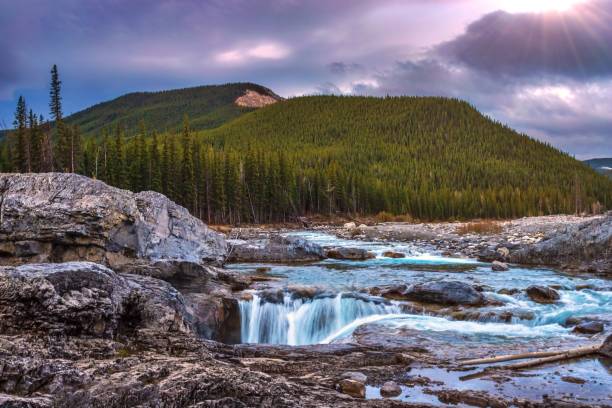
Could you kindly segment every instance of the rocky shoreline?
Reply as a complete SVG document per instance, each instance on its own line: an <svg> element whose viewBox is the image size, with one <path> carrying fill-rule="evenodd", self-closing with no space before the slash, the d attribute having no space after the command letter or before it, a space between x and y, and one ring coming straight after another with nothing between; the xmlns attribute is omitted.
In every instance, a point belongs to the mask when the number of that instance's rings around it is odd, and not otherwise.
<svg viewBox="0 0 612 408"><path fill-rule="evenodd" d="M470 346L452 348L453 339L423 340L415 333L382 344L380 335L365 327L355 334L356 342L293 347L239 343L238 300L258 279L221 268L226 261L264 260L268 262L308 262L323 258L368 259L368 252L335 248L321 248L296 239L277 238L270 231L243 233L240 241L228 244L225 236L212 230L162 195L149 192L133 194L81 176L51 173L31 175L0 175L0 272L0 407L328 407L429 407L432 402L385 399L364 399L367 387L375 387L382 397L392 397L406 387L420 387L436 400L435 406L462 403L470 406L565 407L606 406L549 395L544 399L508 398L496 392L472 391L438 385L427 369L459 370L459 359L487 356L495 350ZM447 236L422 236L430 227L385 226L338 228L337 234L372 239L414 239L437 248L449 245L449 252L467 256L491 249L511 261L514 252L523 254L524 246L548 243L560 229L534 230L527 241L509 227L509 235L494 244L483 236L466 239L457 234L458 245ZM452 290L435 283L404 288L396 294L415 301L436 302L445 307L485 305L489 300L471 286L454 284ZM576 235L586 230L593 242L601 238L576 220L576 228L567 227L577 245L583 245ZM592 220L596 229L608 222L609 215ZM499 371L498 378L512 378L512 373ZM515 352L538 346L517 345ZM589 339L593 342L603 341L603 333ZM516 233L521 242L509 249ZM602 251L588 252L588 262ZM606 268L606 262L596 261L597 268ZM574 346L560 342L558 348ZM545 259L543 249L536 259ZM508 248L508 259L500 247Z"/></svg>

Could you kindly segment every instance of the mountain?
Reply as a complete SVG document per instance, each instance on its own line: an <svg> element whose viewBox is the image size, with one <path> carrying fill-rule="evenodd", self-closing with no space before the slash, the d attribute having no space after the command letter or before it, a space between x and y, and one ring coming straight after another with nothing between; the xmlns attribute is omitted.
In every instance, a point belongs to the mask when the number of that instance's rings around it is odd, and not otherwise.
<svg viewBox="0 0 612 408"><path fill-rule="evenodd" d="M148 129L161 132L167 130L174 131L180 127L185 114L189 116L190 124L193 129L204 129L216 127L254 109L282 99L265 87L251 83L230 83L232 84L204 86L156 92L140 92L127 94L110 101L97 104L67 117L66 122L79 126L84 135L98 135L103 128L113 128L120 123L129 130L134 131L138 128L140 120L144 120Z"/></svg>
<svg viewBox="0 0 612 408"><path fill-rule="evenodd" d="M315 207L317 212L328 206L344 212L359 210L366 212L388 211L397 214L413 214L421 218L450 218L463 215L505 217L543 213L575 212L577 188L581 196L578 205L584 211L597 201L612 207L612 183L572 157L548 145L530 138L484 116L466 102L454 99L410 97L376 98L366 97L313 96L296 98L252 112L215 129L201 132L203 139L219 149L245 156L252 150L267 152L282 152L302 177L300 183L311 183L305 189L316 198L307 198L306 208ZM330 195L334 202L329 206Z"/></svg>
<svg viewBox="0 0 612 408"><path fill-rule="evenodd" d="M612 158L598 158L596 159L585 160L584 163L588 165L600 173L606 175L612 179Z"/></svg>

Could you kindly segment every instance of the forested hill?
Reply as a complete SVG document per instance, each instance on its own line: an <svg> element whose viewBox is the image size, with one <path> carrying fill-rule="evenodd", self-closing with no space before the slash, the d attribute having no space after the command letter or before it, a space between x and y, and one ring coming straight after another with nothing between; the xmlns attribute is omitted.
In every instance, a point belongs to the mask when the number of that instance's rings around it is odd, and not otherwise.
<svg viewBox="0 0 612 408"><path fill-rule="evenodd" d="M594 203L599 202L609 208L612 204L612 183L572 157L489 119L465 102L450 99L405 97L384 98L317 96L292 99L243 116L221 127L203 133L204 140L218 149L244 156L252 152L282 153L298 176L291 201L297 206L299 202L301 212L322 212L333 211L374 213L386 211L429 219L478 216L501 217L568 212L589 210Z"/></svg>
<svg viewBox="0 0 612 408"><path fill-rule="evenodd" d="M97 104L70 116L65 119L68 124L78 125L84 136L99 135L102 129L114 128L118 123L130 132L137 131L140 121L144 121L149 129L159 131L175 131L180 128L184 114L188 115L193 129L202 129L213 128L252 110L251 108L238 106L235 101L249 90L255 91L261 94L279 98L273 92L262 86L251 83L230 83L232 84L204 86L156 92L140 92L127 94L110 101Z"/></svg>

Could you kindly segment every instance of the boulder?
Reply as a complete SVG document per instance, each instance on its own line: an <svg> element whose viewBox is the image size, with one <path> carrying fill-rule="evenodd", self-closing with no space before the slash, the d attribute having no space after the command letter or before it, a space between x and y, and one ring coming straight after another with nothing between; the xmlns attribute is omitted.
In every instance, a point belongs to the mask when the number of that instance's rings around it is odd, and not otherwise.
<svg viewBox="0 0 612 408"><path fill-rule="evenodd" d="M327 248L325 251L325 256L329 258L335 259L346 260L365 260L375 258L374 254L366 250L361 248L339 247L335 247L333 248Z"/></svg>
<svg viewBox="0 0 612 408"><path fill-rule="evenodd" d="M349 223L345 223L343 226L344 229L355 229L356 227L356 223L354 222L347 222Z"/></svg>
<svg viewBox="0 0 612 408"><path fill-rule="evenodd" d="M175 332L192 333L192 318L186 309L182 296L166 282L149 277L133 275L119 275L104 266L87 262L72 262L60 264L32 264L15 267L0 267L0 333L38 332L51 334L84 335L107 338L145 328L161 332Z"/></svg>
<svg viewBox="0 0 612 408"><path fill-rule="evenodd" d="M498 261L493 261L491 267L492 270L495 271L508 271L509 269L508 265L505 263Z"/></svg>
<svg viewBox="0 0 612 408"><path fill-rule="evenodd" d="M401 395L402 391L401 387L396 383L392 381L388 381L390 382L385 382L381 388L380 391L381 396L385 397L386 398L392 398Z"/></svg>
<svg viewBox="0 0 612 408"><path fill-rule="evenodd" d="M401 253L393 251L387 251L383 253L383 256L389 258L404 258L407 256L403 253Z"/></svg>
<svg viewBox="0 0 612 408"><path fill-rule="evenodd" d="M560 299L559 293L555 290L549 287L536 285L532 285L527 288L526 292L529 298L535 302L544 304L553 303Z"/></svg>
<svg viewBox="0 0 612 408"><path fill-rule="evenodd" d="M574 327L573 332L577 333L586 334L595 334L603 332L604 328L604 323L597 321L589 321L587 322L581 323Z"/></svg>
<svg viewBox="0 0 612 408"><path fill-rule="evenodd" d="M277 262L281 263L290 262L311 262L320 260L325 257L323 249L319 245L298 237L284 236L275 235L268 239L258 240L236 241L231 244L229 259L230 262Z"/></svg>
<svg viewBox="0 0 612 408"><path fill-rule="evenodd" d="M459 281L436 281L419 284L415 284L408 288L404 294L405 299L422 302L446 305L458 305L479 306L484 304L486 300L485 296L470 285Z"/></svg>
<svg viewBox="0 0 612 408"><path fill-rule="evenodd" d="M365 397L365 384L362 382L350 379L342 379L338 384L341 392L355 398L359 398L364 399Z"/></svg>
<svg viewBox="0 0 612 408"><path fill-rule="evenodd" d="M0 174L0 189L2 217L0 223L0 265L16 265L27 263L82 261L90 261L106 265L115 270L122 270L134 264L135 260L157 261L164 260L199 263L205 262L222 263L226 257L227 247L224 236L210 229L198 219L190 215L188 211L161 194L153 192L134 193L109 186L105 183L75 174L57 173L37 174Z"/></svg>

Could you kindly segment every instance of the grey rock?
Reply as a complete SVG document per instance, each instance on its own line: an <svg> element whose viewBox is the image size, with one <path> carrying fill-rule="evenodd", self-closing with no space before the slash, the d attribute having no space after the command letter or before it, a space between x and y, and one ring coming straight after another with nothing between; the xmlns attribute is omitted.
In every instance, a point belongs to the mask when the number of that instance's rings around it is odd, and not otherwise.
<svg viewBox="0 0 612 408"><path fill-rule="evenodd" d="M115 269L121 269L139 259L150 261L169 260L198 263L205 262L222 262L228 250L224 236L210 229L186 210L159 193L151 192L134 193L109 186L102 182L73 174L47 173L43 174L0 174L0 264L9 265L38 262L90 261L104 264Z"/></svg>
<svg viewBox="0 0 612 408"><path fill-rule="evenodd" d="M367 377L364 373L351 371L352 372L346 372L341 375L341 379L349 379L361 382L365 384L367 381Z"/></svg>
<svg viewBox="0 0 612 408"><path fill-rule="evenodd" d="M325 257L323 249L318 245L298 237L287 237L275 235L270 238L259 240L251 240L235 242L231 244L229 259L230 262L308 262L317 261Z"/></svg>
<svg viewBox="0 0 612 408"><path fill-rule="evenodd" d="M386 398L392 398L401 395L402 391L401 387L396 383L392 381L388 381L390 382L385 382L381 388L380 391L381 396L385 397Z"/></svg>
<svg viewBox="0 0 612 408"><path fill-rule="evenodd" d="M604 323L597 321L590 321L581 323L574 327L573 332L584 334L595 334L603 332L604 328Z"/></svg>
<svg viewBox="0 0 612 408"><path fill-rule="evenodd" d="M530 299L538 303L542 303L546 304L549 303L553 303L561 298L560 297L559 293L555 290L549 287L536 285L532 285L527 288L526 292Z"/></svg>
<svg viewBox="0 0 612 408"><path fill-rule="evenodd" d="M366 250L361 248L339 247L332 248L326 248L325 253L326 257L334 259L349 260L365 260L375 258L374 254Z"/></svg>
<svg viewBox="0 0 612 408"><path fill-rule="evenodd" d="M0 267L0 333L34 332L69 335L85 335L107 338L145 328L165 332L192 332L191 317L186 309L181 295L166 282L149 277L132 275L119 275L104 266L87 262L72 262L60 264L32 264L15 267Z"/></svg>
<svg viewBox="0 0 612 408"><path fill-rule="evenodd" d="M602 217L577 224L572 224L562 229L553 231L540 242L526 245L510 254L509 261L516 263L549 265L554 266L561 266L567 269L582 271L601 273L608 276L612 275L612 211Z"/></svg>
<svg viewBox="0 0 612 408"><path fill-rule="evenodd" d="M495 271L508 271L509 269L508 265L502 262L498 261L493 261L491 267L492 270Z"/></svg>
<svg viewBox="0 0 612 408"><path fill-rule="evenodd" d="M420 284L416 284L408 288L404 295L406 299L416 301L448 305L467 305L474 306L483 305L486 300L485 296L470 285L459 281L438 281L434 282L428 282Z"/></svg>

